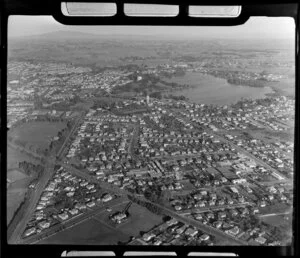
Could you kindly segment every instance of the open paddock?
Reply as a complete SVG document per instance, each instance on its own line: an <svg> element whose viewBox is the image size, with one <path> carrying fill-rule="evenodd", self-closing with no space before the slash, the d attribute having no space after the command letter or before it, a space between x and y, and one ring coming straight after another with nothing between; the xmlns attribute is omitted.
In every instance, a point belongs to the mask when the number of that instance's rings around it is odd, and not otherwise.
<svg viewBox="0 0 300 258"><path fill-rule="evenodd" d="M129 236L123 233L116 229L114 229L99 221L94 219L91 219L84 222L66 230L58 233L50 237L38 242L38 244L47 244L70 245L114 245L118 243L118 241L129 241Z"/></svg>
<svg viewBox="0 0 300 258"><path fill-rule="evenodd" d="M37 164L37 159L31 157L25 153L19 151L9 146L7 148L7 168L8 170L16 168L20 167L19 166L19 162L26 161L36 164Z"/></svg>
<svg viewBox="0 0 300 258"><path fill-rule="evenodd" d="M128 211L130 217L129 217L128 221L117 226L116 228L123 233L133 236L139 235L141 231L147 231L154 227L154 226L159 224L162 223L162 217L150 212L150 211L145 208L134 203L133 202ZM114 207L110 213L102 213L97 216L97 218L104 221L108 218L109 214L112 214L118 211L122 211L125 207L127 205L126 203L116 207Z"/></svg>
<svg viewBox="0 0 300 258"><path fill-rule="evenodd" d="M30 146L34 146L37 148L45 149L48 148L52 138L57 135L57 133L61 130L66 127L66 123L64 122L40 122L36 121L34 122L30 122L23 124L16 128L15 128L11 131L9 135L13 137L13 141L19 140L25 142L26 142L26 148L29 148Z"/></svg>
<svg viewBox="0 0 300 258"><path fill-rule="evenodd" d="M28 185L30 184L31 178L27 177L22 179L8 185L7 190L7 224L9 224L16 210L17 210L21 203L24 199L25 195L28 190Z"/></svg>

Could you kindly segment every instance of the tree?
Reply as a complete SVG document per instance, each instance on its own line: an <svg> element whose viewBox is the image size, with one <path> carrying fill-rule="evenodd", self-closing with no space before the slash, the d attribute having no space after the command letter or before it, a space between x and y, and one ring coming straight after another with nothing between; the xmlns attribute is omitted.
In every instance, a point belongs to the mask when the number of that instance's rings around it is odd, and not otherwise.
<svg viewBox="0 0 300 258"><path fill-rule="evenodd" d="M171 196L171 192L168 190L164 190L166 191L162 191L160 195L159 202L160 203L164 204L165 202L166 204L167 200L168 202Z"/></svg>
<svg viewBox="0 0 300 258"><path fill-rule="evenodd" d="M147 189L144 194L145 198L150 199L152 196L152 191L151 193L150 189Z"/></svg>
<svg viewBox="0 0 300 258"><path fill-rule="evenodd" d="M160 99L162 99L162 93L160 92L153 92L155 93L151 93L149 96L153 98Z"/></svg>

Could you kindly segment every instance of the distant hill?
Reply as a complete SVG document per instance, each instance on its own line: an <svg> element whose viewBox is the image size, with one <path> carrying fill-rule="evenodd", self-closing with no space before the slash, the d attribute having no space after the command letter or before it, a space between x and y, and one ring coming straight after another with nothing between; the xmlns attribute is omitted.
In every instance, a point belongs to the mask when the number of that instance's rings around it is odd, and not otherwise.
<svg viewBox="0 0 300 258"><path fill-rule="evenodd" d="M94 37L98 37L100 36L95 34L82 32L76 31L70 31L66 30L66 31L61 30L63 31L58 31L42 34L34 36L35 37L42 37L65 38L77 38Z"/></svg>
<svg viewBox="0 0 300 258"><path fill-rule="evenodd" d="M73 39L92 38L98 38L101 36L96 34L81 32L77 31L61 30L62 31L57 31L51 32L35 35L25 36L15 37L11 37L12 40L17 40L22 39L20 40L35 39L58 39L56 40L63 39Z"/></svg>
<svg viewBox="0 0 300 258"><path fill-rule="evenodd" d="M29 40L68 40L72 39L76 40L82 39L86 39L121 40L136 40L141 41L162 40L166 40L170 41L174 40L187 41L179 35L176 37L171 37L171 38L167 35L161 34L163 35L159 35L125 34L100 34L69 30L61 30L59 31L49 32L41 34L26 36L15 36L9 37L9 39L18 41ZM101 30L101 28L98 29Z"/></svg>

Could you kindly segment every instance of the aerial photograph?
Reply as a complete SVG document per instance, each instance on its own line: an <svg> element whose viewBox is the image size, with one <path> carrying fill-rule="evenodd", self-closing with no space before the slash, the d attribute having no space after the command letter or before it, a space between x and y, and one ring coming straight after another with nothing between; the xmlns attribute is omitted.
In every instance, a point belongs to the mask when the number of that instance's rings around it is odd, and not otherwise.
<svg viewBox="0 0 300 258"><path fill-rule="evenodd" d="M244 25L225 27L173 26L69 26L60 24L52 16L10 16L8 30L7 121L7 238L9 244L60 245L211 246L291 246L293 242L293 208L295 81L295 26L293 18L267 17L252 17Z"/></svg>

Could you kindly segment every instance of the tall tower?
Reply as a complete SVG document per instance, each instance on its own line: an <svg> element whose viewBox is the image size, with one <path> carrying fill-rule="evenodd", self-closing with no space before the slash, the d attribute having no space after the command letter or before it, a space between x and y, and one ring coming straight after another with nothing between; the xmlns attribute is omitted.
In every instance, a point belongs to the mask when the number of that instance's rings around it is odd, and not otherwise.
<svg viewBox="0 0 300 258"><path fill-rule="evenodd" d="M146 102L148 106L150 103L150 99L149 94L147 94L146 98Z"/></svg>

